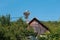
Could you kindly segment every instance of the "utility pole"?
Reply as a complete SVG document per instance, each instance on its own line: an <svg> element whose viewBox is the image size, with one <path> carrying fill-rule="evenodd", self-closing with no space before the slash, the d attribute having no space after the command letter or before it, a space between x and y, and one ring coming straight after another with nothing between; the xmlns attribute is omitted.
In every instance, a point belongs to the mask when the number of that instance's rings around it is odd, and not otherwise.
<svg viewBox="0 0 60 40"><path fill-rule="evenodd" d="M24 14L26 22L27 24L28 22L28 18L30 14L29 10L27 10L22 14Z"/></svg>

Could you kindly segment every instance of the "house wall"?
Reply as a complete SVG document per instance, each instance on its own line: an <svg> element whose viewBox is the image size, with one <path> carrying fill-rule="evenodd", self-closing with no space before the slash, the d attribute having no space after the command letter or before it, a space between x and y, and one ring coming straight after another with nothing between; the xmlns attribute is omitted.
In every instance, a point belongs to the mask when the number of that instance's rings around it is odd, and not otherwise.
<svg viewBox="0 0 60 40"><path fill-rule="evenodd" d="M44 34L46 31L46 29L40 24L36 21L34 20L30 25L34 30L34 32L37 32L39 34Z"/></svg>

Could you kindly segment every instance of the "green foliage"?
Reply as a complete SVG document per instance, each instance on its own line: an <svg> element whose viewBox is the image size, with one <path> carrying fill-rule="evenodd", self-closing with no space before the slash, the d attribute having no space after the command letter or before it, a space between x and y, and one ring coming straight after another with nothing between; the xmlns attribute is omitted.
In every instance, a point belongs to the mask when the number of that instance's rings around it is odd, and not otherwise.
<svg viewBox="0 0 60 40"><path fill-rule="evenodd" d="M5 15L7 16L1 16L0 18L0 22L2 26L10 25L10 15Z"/></svg>
<svg viewBox="0 0 60 40"><path fill-rule="evenodd" d="M60 40L60 22L56 21L49 21L45 22L42 22L43 24L47 26L50 30L50 33L48 35L46 32L47 38L43 37L40 37L39 35L38 39L41 40L46 40L44 39L49 40Z"/></svg>
<svg viewBox="0 0 60 40"><path fill-rule="evenodd" d="M26 24L26 22L21 18L18 20L14 22L10 22L10 15L6 15L8 16L1 16L0 19L0 40L27 40L26 36L27 37L31 35L35 37L38 36L38 40L60 40L60 22L56 21L52 21L44 22L42 23L47 26L51 31L48 35L48 33L46 33L47 37L45 38L46 37L41 37L38 35L37 34L37 33L32 32L34 31L31 27L30 30L27 30L27 27L30 25Z"/></svg>
<svg viewBox="0 0 60 40"><path fill-rule="evenodd" d="M10 22L10 15L6 16L2 16L1 19L0 23L1 21L0 28L0 40L25 40L25 37L29 36L30 34L34 34L33 30L31 28L31 32L29 29L29 31L27 30L28 24L25 23L21 17L19 20L18 20L14 22ZM10 25L10 23L11 23L11 24Z"/></svg>

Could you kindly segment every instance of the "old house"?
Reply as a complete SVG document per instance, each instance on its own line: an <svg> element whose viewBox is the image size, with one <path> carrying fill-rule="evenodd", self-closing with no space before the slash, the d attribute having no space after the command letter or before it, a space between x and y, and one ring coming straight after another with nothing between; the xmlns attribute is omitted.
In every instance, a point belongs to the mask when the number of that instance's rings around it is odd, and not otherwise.
<svg viewBox="0 0 60 40"><path fill-rule="evenodd" d="M28 28L31 27L35 30L33 31L39 34L43 34L47 31L49 31L48 27L47 27L38 20L39 19L33 18L28 24L31 26L28 26Z"/></svg>
<svg viewBox="0 0 60 40"><path fill-rule="evenodd" d="M47 31L49 31L49 29L43 24L36 18L33 18L29 23L28 21L28 17L30 14L29 10L28 10L24 12L25 20L26 18L26 23L30 24L29 25L27 28L29 29L31 27L35 30L33 31L39 34L43 34Z"/></svg>

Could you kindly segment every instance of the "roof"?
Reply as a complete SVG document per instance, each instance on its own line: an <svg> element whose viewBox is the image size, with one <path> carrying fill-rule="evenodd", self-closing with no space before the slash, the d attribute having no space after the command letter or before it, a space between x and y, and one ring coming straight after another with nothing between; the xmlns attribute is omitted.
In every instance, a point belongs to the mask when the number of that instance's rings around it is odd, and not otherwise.
<svg viewBox="0 0 60 40"><path fill-rule="evenodd" d="M42 25L42 27L43 27L49 31L50 31L49 28L42 23L36 18L33 18L28 24L30 25L34 20L38 22L38 23Z"/></svg>

